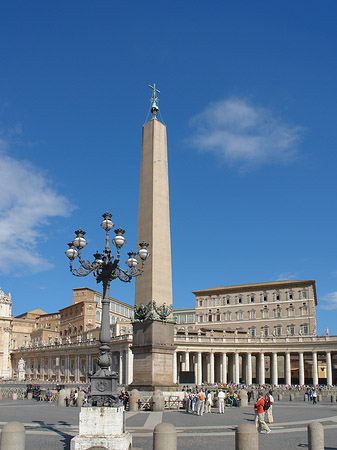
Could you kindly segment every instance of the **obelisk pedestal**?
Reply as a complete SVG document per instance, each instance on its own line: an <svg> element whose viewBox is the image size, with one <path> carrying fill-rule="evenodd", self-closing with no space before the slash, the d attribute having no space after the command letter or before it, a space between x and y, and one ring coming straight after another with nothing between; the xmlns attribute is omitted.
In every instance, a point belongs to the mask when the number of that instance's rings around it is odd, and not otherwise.
<svg viewBox="0 0 337 450"><path fill-rule="evenodd" d="M79 435L72 439L70 449L73 450L88 450L94 448L103 448L107 450L130 450L132 447L132 438L129 432L125 432L124 417L124 406L118 407L82 407L80 412L79 421Z"/></svg>
<svg viewBox="0 0 337 450"><path fill-rule="evenodd" d="M140 391L154 391L157 389L164 391L177 390L177 385L173 383L173 356L175 347L173 343L174 337L174 324L158 320L145 320L145 321L133 324L133 342L132 349L134 356L134 366L133 381L128 389L136 389Z"/></svg>

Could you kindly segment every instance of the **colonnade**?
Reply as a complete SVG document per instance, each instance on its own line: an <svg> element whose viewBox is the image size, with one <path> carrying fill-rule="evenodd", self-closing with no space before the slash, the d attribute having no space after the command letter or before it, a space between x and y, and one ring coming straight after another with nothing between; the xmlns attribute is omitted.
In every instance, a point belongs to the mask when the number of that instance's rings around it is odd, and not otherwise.
<svg viewBox="0 0 337 450"><path fill-rule="evenodd" d="M27 378L43 380L48 380L62 383L75 382L89 382L88 373L96 370L98 351L93 349L91 353L80 352L76 353L71 353L69 347L67 353L61 352L57 354L49 355L42 352L38 354L20 355L25 359L26 365L25 369ZM131 384L133 377L133 355L130 347L126 346L118 350L112 350L113 364L112 370L118 371L119 379L119 384L124 385Z"/></svg>
<svg viewBox="0 0 337 450"><path fill-rule="evenodd" d="M297 384L301 385L308 384L322 384L333 385L333 356L331 351L313 351L309 352L299 351L220 351L212 350L204 351L188 350L182 351L177 349L174 356L174 381L178 383L180 372L194 372L196 385L204 382L212 384L217 383L227 383L231 382L235 384L244 383L248 385L255 383L262 385L267 383L272 385L285 384Z"/></svg>

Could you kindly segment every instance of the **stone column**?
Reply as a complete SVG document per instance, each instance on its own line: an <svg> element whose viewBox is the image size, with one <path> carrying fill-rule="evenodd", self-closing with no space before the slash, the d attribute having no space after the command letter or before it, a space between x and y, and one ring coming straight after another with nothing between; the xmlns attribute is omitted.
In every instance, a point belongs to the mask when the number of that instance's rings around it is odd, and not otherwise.
<svg viewBox="0 0 337 450"><path fill-rule="evenodd" d="M119 384L122 385L123 383L123 351L120 351L119 354Z"/></svg>
<svg viewBox="0 0 337 450"><path fill-rule="evenodd" d="M271 361L271 366L272 374L271 383L274 385L278 385L278 364L277 353L273 351Z"/></svg>
<svg viewBox="0 0 337 450"><path fill-rule="evenodd" d="M127 362L128 370L127 374L128 374L127 384L131 384L133 380L133 354L131 350L131 347L128 347L127 350Z"/></svg>
<svg viewBox="0 0 337 450"><path fill-rule="evenodd" d="M313 363L312 367L312 371L313 385L317 385L318 383L318 373L317 356L317 352L315 351L313 352L312 353L312 363Z"/></svg>
<svg viewBox="0 0 337 450"><path fill-rule="evenodd" d="M234 357L234 382L235 384L239 384L240 380L240 372L239 357L239 353L237 352L235 352Z"/></svg>
<svg viewBox="0 0 337 450"><path fill-rule="evenodd" d="M332 385L332 367L331 352L329 351L326 352L326 356L327 374L327 385L330 386Z"/></svg>
<svg viewBox="0 0 337 450"><path fill-rule="evenodd" d="M251 352L248 352L246 358L246 383L247 385L251 385L252 383L252 357Z"/></svg>
<svg viewBox="0 0 337 450"><path fill-rule="evenodd" d="M197 380L197 385L201 385L202 381L202 353L200 352L198 352L198 363Z"/></svg>
<svg viewBox="0 0 337 450"><path fill-rule="evenodd" d="M227 383L227 357L226 352L223 352L222 355L222 377L221 382L225 384Z"/></svg>
<svg viewBox="0 0 337 450"><path fill-rule="evenodd" d="M85 365L85 382L87 383L89 380L88 376L89 366L89 356L90 355L86 354ZM65 374L66 376L66 373Z"/></svg>
<svg viewBox="0 0 337 450"><path fill-rule="evenodd" d="M214 384L214 353L212 350L210 353L209 365L210 363L210 377L209 382L212 384Z"/></svg>
<svg viewBox="0 0 337 450"><path fill-rule="evenodd" d="M285 384L287 385L291 385L291 361L290 354L291 353L287 352L285 354Z"/></svg>
<svg viewBox="0 0 337 450"><path fill-rule="evenodd" d="M66 381L69 382L70 380L70 355L66 355Z"/></svg>
<svg viewBox="0 0 337 450"><path fill-rule="evenodd" d="M178 379L177 381L177 351L175 350L173 354L173 382L176 383L177 383Z"/></svg>
<svg viewBox="0 0 337 450"><path fill-rule="evenodd" d="M52 378L52 358L50 355L48 358L48 378L51 382Z"/></svg>
<svg viewBox="0 0 337 450"><path fill-rule="evenodd" d="M305 383L304 365L304 357L303 352L299 352L299 385L304 385Z"/></svg>
<svg viewBox="0 0 337 450"><path fill-rule="evenodd" d="M45 374L45 360L44 355L41 359L41 365L40 369L41 373L41 378L44 382Z"/></svg>
<svg viewBox="0 0 337 450"><path fill-rule="evenodd" d="M264 353L262 352L260 353L259 354L259 384L261 385L265 384L265 362Z"/></svg>
<svg viewBox="0 0 337 450"><path fill-rule="evenodd" d="M186 351L185 354L185 370L188 371L190 370L189 352L190 351Z"/></svg>

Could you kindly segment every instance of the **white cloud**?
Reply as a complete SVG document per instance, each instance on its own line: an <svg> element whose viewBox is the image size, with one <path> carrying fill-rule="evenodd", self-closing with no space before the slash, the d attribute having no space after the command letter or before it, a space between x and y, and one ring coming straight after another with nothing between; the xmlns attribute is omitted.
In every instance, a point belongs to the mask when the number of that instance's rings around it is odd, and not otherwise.
<svg viewBox="0 0 337 450"><path fill-rule="evenodd" d="M285 272L278 275L275 281L293 280L297 279L296 278L296 275L289 272Z"/></svg>
<svg viewBox="0 0 337 450"><path fill-rule="evenodd" d="M322 309L331 310L337 309L337 292L332 292L322 297L322 301L320 306Z"/></svg>
<svg viewBox="0 0 337 450"><path fill-rule="evenodd" d="M43 228L53 216L66 216L74 209L65 197L58 194L49 181L38 168L28 162L15 159L8 154L13 140L10 135L0 131L0 255L0 271L6 273L11 272L13 267L29 268L33 273L53 267L39 252L37 246L45 237L43 233Z"/></svg>
<svg viewBox="0 0 337 450"><path fill-rule="evenodd" d="M274 117L273 113L267 109L254 105L245 99L235 98L230 98L209 104L206 108L191 121L191 125L195 130L194 135L189 141L201 151L213 153L228 163L238 165L245 170L268 163L287 163L293 161L298 155L298 144L303 131L302 127L289 125Z"/></svg>

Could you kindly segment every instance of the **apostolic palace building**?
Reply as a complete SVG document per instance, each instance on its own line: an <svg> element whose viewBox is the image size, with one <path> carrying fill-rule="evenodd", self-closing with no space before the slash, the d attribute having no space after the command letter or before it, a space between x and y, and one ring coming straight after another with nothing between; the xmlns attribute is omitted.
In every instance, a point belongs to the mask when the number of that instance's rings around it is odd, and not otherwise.
<svg viewBox="0 0 337 450"><path fill-rule="evenodd" d="M317 303L315 281L282 281L213 288L195 292L196 309L175 310L176 325L175 332L174 378L177 383L181 375L187 372L195 372L195 383L207 382L212 384L216 382L289 384L336 384L337 346L337 336L317 336L315 310ZM11 316L11 297L0 291L1 352L0 375L6 377L17 377L18 360L24 359L27 378L65 382L72 381L88 381L88 371L95 369L99 343L97 339L101 315L101 294L88 288L74 289L72 304L54 313L48 314L39 308L16 317ZM132 383L132 325L133 307L111 298L110 316L111 345L116 369L119 373L121 386Z"/></svg>
<svg viewBox="0 0 337 450"><path fill-rule="evenodd" d="M138 225L138 241L150 249L150 256L141 275L136 278L134 307L113 298L102 302L102 294L86 287L73 289L72 303L66 307L48 314L40 308L13 317L11 313L12 298L0 290L0 376L19 378L19 368L25 367L25 378L63 382L88 382L88 372L96 371L102 313L104 334L109 336L109 313L112 357L110 367L119 374L120 385L147 386L149 391L159 385L175 388L176 383L205 383L286 384L337 384L337 336L330 336L327 329L324 336L317 336L315 309L317 305L315 280L294 281L290 280L230 286L213 287L195 292L195 308L173 310L172 290L168 168L166 126L157 119L158 107L158 89L152 85L152 119L143 126ZM86 243L83 233L71 242L66 253L73 274L91 273L96 264L103 268L102 255L96 253L94 264L76 258ZM132 253L129 267L138 265L136 254ZM82 271L73 270L73 263L82 263ZM109 231L114 226L111 221L104 229ZM110 248L105 253L111 255Z"/></svg>

